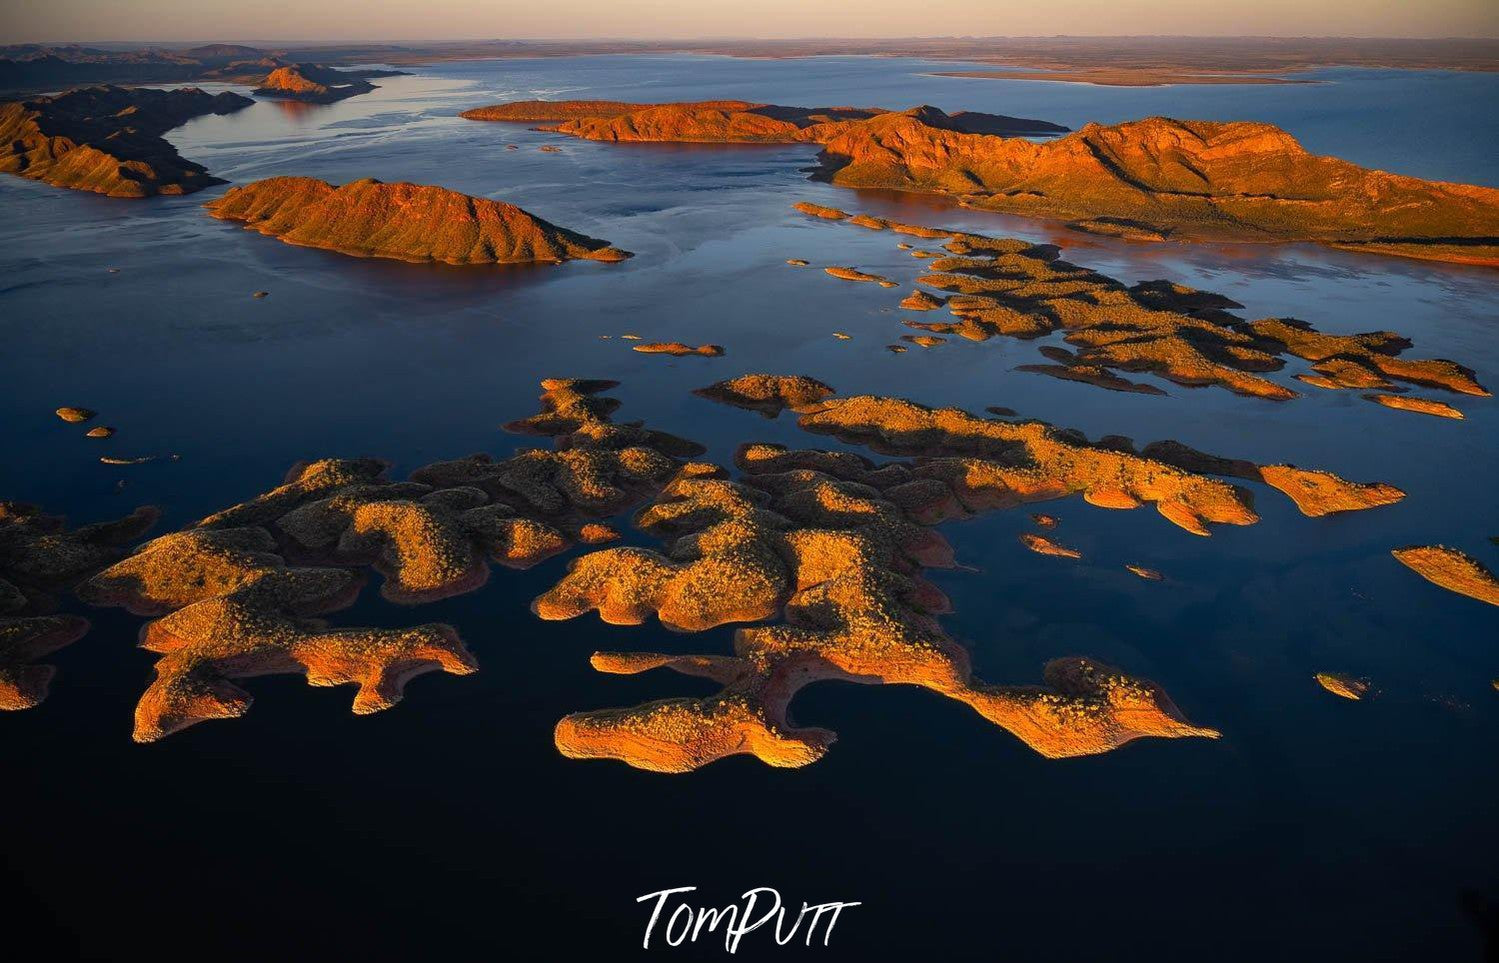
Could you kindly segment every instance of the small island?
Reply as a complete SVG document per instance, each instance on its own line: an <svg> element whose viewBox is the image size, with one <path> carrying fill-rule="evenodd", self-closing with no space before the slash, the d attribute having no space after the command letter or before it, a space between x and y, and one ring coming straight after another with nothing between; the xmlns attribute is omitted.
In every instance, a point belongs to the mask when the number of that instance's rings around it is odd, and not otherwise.
<svg viewBox="0 0 1499 963"><path fill-rule="evenodd" d="M507 203L462 194L441 187L363 179L339 186L308 177L274 177L232 189L205 206L215 218L244 222L247 228L299 246L320 248L354 256L463 265L539 262L555 263L578 259L613 262L632 256L599 240L562 228Z"/></svg>
<svg viewBox="0 0 1499 963"><path fill-rule="evenodd" d="M196 88L169 90L100 86L0 105L0 171L60 187L125 198L188 194L225 181L209 175L204 167L184 159L162 135L193 118L210 114L227 114L251 105L253 100L230 92L212 95Z"/></svg>
<svg viewBox="0 0 1499 963"><path fill-rule="evenodd" d="M336 70L316 64L304 63L278 67L271 72L253 92L256 96L295 100L309 103L328 104L377 89L375 85L357 75Z"/></svg>

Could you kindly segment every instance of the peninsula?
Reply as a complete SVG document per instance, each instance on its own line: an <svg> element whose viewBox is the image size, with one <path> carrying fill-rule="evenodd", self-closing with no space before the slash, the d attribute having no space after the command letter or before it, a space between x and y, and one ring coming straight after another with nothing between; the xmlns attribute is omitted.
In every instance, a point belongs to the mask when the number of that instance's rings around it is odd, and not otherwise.
<svg viewBox="0 0 1499 963"><path fill-rule="evenodd" d="M212 95L195 88L169 90L100 86L0 105L0 171L66 188L125 198L188 194L224 181L208 174L204 166L185 160L163 136L167 131L201 115L230 113L253 104L251 99L229 92Z"/></svg>

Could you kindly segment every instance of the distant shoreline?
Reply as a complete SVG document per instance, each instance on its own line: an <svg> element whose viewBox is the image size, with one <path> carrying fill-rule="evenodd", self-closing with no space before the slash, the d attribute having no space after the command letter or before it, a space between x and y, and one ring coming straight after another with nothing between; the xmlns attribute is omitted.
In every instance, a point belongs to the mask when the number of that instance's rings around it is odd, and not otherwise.
<svg viewBox="0 0 1499 963"><path fill-rule="evenodd" d="M1204 73L1166 68L1150 70L977 70L932 72L923 75L928 76L991 80L1004 80L1049 82L1116 87L1159 87L1181 85L1285 85L1322 83L1317 81L1247 73Z"/></svg>
<svg viewBox="0 0 1499 963"><path fill-rule="evenodd" d="M1499 73L1499 39L1429 39L1138 37L950 38L615 41L607 40L531 41L490 40L411 43L315 43L254 46L214 44L178 50L146 43L131 48L28 44L0 45L0 90L12 92L97 83L142 84L222 79L226 68L274 58L336 66L376 63L399 67L445 62L617 55L656 56L676 54L771 60L856 56L921 60L954 67L928 75L1080 83L1098 86L1132 86L1308 83L1289 75L1329 67Z"/></svg>

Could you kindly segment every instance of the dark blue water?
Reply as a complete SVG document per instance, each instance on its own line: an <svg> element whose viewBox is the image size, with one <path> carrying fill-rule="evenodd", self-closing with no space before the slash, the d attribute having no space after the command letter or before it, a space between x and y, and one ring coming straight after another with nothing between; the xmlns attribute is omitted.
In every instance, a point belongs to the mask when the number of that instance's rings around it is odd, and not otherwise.
<svg viewBox="0 0 1499 963"><path fill-rule="evenodd" d="M348 714L348 695L283 676L248 681L257 703L243 720L204 724L146 748L129 742L130 714L154 659L132 647L140 620L104 610L87 638L53 658L62 670L46 704L0 719L7 825L5 907L46 933L60 956L118 957L127 946L165 957L628 957L646 923L637 895L694 884L714 903L766 884L795 901L856 900L822 957L872 959L1479 959L1482 933L1462 908L1465 891L1499 899L1499 695L1499 622L1493 609L1427 585L1387 555L1398 544L1446 542L1495 564L1499 420L1491 399L1457 399L1468 419L1453 423L1380 409L1350 393L1314 392L1284 405L1168 385L1167 398L1114 394L1012 371L1040 346L1003 339L893 355L899 294L786 267L785 257L854 265L910 283L921 269L888 235L809 221L789 210L795 200L1065 244L1070 258L1127 281L1164 277L1234 296L1251 316L1296 315L1334 333L1390 328L1414 338L1413 356L1454 357L1499 382L1499 286L1492 272L1288 246L1144 246L1058 233L1046 225L806 182L811 149L620 146L560 141L515 127L458 121L457 110L502 99L743 97L771 102L992 110L1079 125L1152 114L1275 121L1316 150L1419 176L1497 184L1494 76L1321 70L1314 86L1128 89L932 78L933 63L847 58L776 62L669 56L442 64L326 109L265 104L173 132L184 154L237 183L278 174L415 180L506 200L637 253L624 264L473 271L370 262L287 246L204 216L198 205L216 194L123 203L0 178L1 491L87 522L156 502L167 530L270 487L299 458L378 454L403 472L436 459L518 446L496 426L532 411L540 377L618 378L621 415L703 441L721 464L747 439L826 448L830 439L692 397L689 389L748 371L813 374L845 392L893 393L929 404L998 405L1089 433L1178 439L1224 455L1321 468L1408 491L1396 507L1308 520L1273 490L1256 490L1261 524L1194 539L1147 511L1107 512L1073 500L1048 504L1084 562L1038 558L1017 544L1025 512L995 513L944 529L972 571L940 576L957 609L945 625L973 649L979 675L994 682L1035 682L1046 659L1084 653L1160 681L1193 721L1223 730L1222 741L1142 741L1103 757L1047 762L955 702L901 687L814 686L797 698L796 719L841 734L824 761L790 772L739 757L678 778L559 758L550 728L566 712L707 690L689 678L600 676L587 665L595 648L727 651L726 629L695 636L533 618L526 604L558 578L566 560L494 575L481 592L411 611L367 595L338 624L453 623L481 660L477 676L418 678L399 707L367 719ZM725 358L674 360L631 353L621 334L726 345ZM60 404L88 405L121 430L109 443L86 442L50 414ZM1311 681L1318 670L1371 676L1382 693L1365 704L1335 699ZM97 464L103 453L179 453L182 460L123 469ZM1164 587L1123 573L1126 560L1167 571ZM798 954L746 937L744 959Z"/></svg>

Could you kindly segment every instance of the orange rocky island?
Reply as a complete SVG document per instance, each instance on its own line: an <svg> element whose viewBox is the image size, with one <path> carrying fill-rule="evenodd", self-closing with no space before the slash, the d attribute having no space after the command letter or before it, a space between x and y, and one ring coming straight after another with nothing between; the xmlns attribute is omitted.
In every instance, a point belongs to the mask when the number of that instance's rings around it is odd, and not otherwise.
<svg viewBox="0 0 1499 963"><path fill-rule="evenodd" d="M432 623L405 628L331 628L321 617L354 604L366 580L361 567L383 576L382 596L399 604L420 604L472 591L486 583L492 562L513 569L528 568L580 542L593 543L612 537L595 519L622 511L660 488L685 458L703 451L690 442L634 424L614 425L609 416L618 403L602 394L613 382L556 380L545 382L541 413L506 425L512 432L553 438L556 450L526 449L502 460L480 455L419 467L404 482L388 479L385 464L373 459L326 459L294 466L281 486L202 519L191 528L154 539L78 586L77 595L90 605L118 607L151 619L142 632L142 647L158 654L155 677L136 707L134 739L150 742L202 721L243 716L253 700L235 681L265 674L298 673L314 686L356 684L353 711L364 715L395 705L410 678L433 670L461 676L477 670L477 662L450 625Z"/></svg>
<svg viewBox="0 0 1499 963"><path fill-rule="evenodd" d="M837 397L829 386L808 377L752 374L700 389L699 396L773 416L791 407L803 429L911 459L880 464L848 451L794 450L771 444L742 444L735 457L739 480L717 465L687 463L635 523L663 541L662 550L617 546L583 556L532 607L542 619L570 619L595 610L604 623L634 625L654 617L673 631L698 632L731 623L767 622L736 631L732 655L598 652L591 659L598 671L627 675L662 667L719 684L715 694L576 713L557 723L555 744L568 757L616 759L646 770L682 773L732 755L749 754L772 766L799 767L820 759L836 737L831 731L795 726L788 709L799 689L819 680L918 686L965 704L1050 759L1106 752L1141 737L1217 737L1217 731L1192 725L1159 686L1078 655L1053 659L1042 670L1043 686L997 686L975 678L967 649L944 632L938 620L951 604L922 571L958 567L952 548L934 526L944 521L1077 495L1096 507L1125 510L1152 504L1164 519L1194 534L1208 535L1208 525L1256 523L1250 492L1228 482L1133 451L1129 441L1112 436L1092 443L1080 433L1035 423L982 419L957 409L931 409L899 398ZM1341 493L1326 510L1358 510L1383 503L1349 494L1367 488L1316 472L1327 491ZM1264 480L1279 488L1292 479L1266 471ZM1224 458L1210 468L1242 468ZM1153 570L1136 567L1143 578L1160 578Z"/></svg>
<svg viewBox="0 0 1499 963"><path fill-rule="evenodd" d="M278 67L270 73L254 91L255 96L297 100L312 103L330 103L374 90L376 86L359 77L315 64L303 63Z"/></svg>
<svg viewBox="0 0 1499 963"><path fill-rule="evenodd" d="M1031 340L1059 333L1075 350L1049 343L1038 350L1054 364L1022 364L1015 369L1119 391L1164 395L1160 387L1130 381L1115 372L1145 372L1188 387L1215 385L1242 395L1278 401L1296 398L1298 392L1263 375L1284 368L1289 357L1309 362L1310 372L1294 376L1303 383L1330 390L1378 387L1403 392L1402 382L1478 397L1490 396L1471 368L1451 360L1402 358L1413 342L1393 331L1328 334L1297 318L1268 318L1245 322L1233 312L1244 307L1227 297L1163 280L1144 281L1131 286L1061 258L1058 246L901 223L838 211L803 202L793 207L820 223L858 224L861 228L939 239L951 256L932 259L916 283L948 293L942 300L919 288L897 304L904 309L926 311L946 307L953 321L903 320L905 326L977 342L1000 336Z"/></svg>
<svg viewBox="0 0 1499 963"><path fill-rule="evenodd" d="M245 227L295 245L320 248L356 256L461 265L560 261L579 259L617 262L631 256L608 243L562 228L505 202L473 197L439 187L364 179L338 186L307 177L274 177L231 189L224 196L205 205L214 217L245 222Z"/></svg>
<svg viewBox="0 0 1499 963"><path fill-rule="evenodd" d="M603 102L513 103L465 112L469 119L551 123L541 129L592 140L724 143L813 143L821 145L819 177L841 186L944 194L968 207L1061 220L1081 231L1147 240L1309 241L1359 250L1446 261L1499 265L1499 189L1431 181L1366 169L1340 159L1310 154L1286 131L1264 123L1188 121L1157 117L1110 126L1093 125L1043 144L1014 135L1061 132L1055 125L980 114L948 114L927 105L902 112L845 108L791 108L731 101L650 105Z"/></svg>
<svg viewBox="0 0 1499 963"><path fill-rule="evenodd" d="M193 118L208 114L227 114L251 105L254 101L231 92L211 95L195 88L171 90L102 86L77 89L67 93L0 105L0 171L62 187L124 198L188 194L222 182L199 165L183 159L162 135Z"/></svg>

